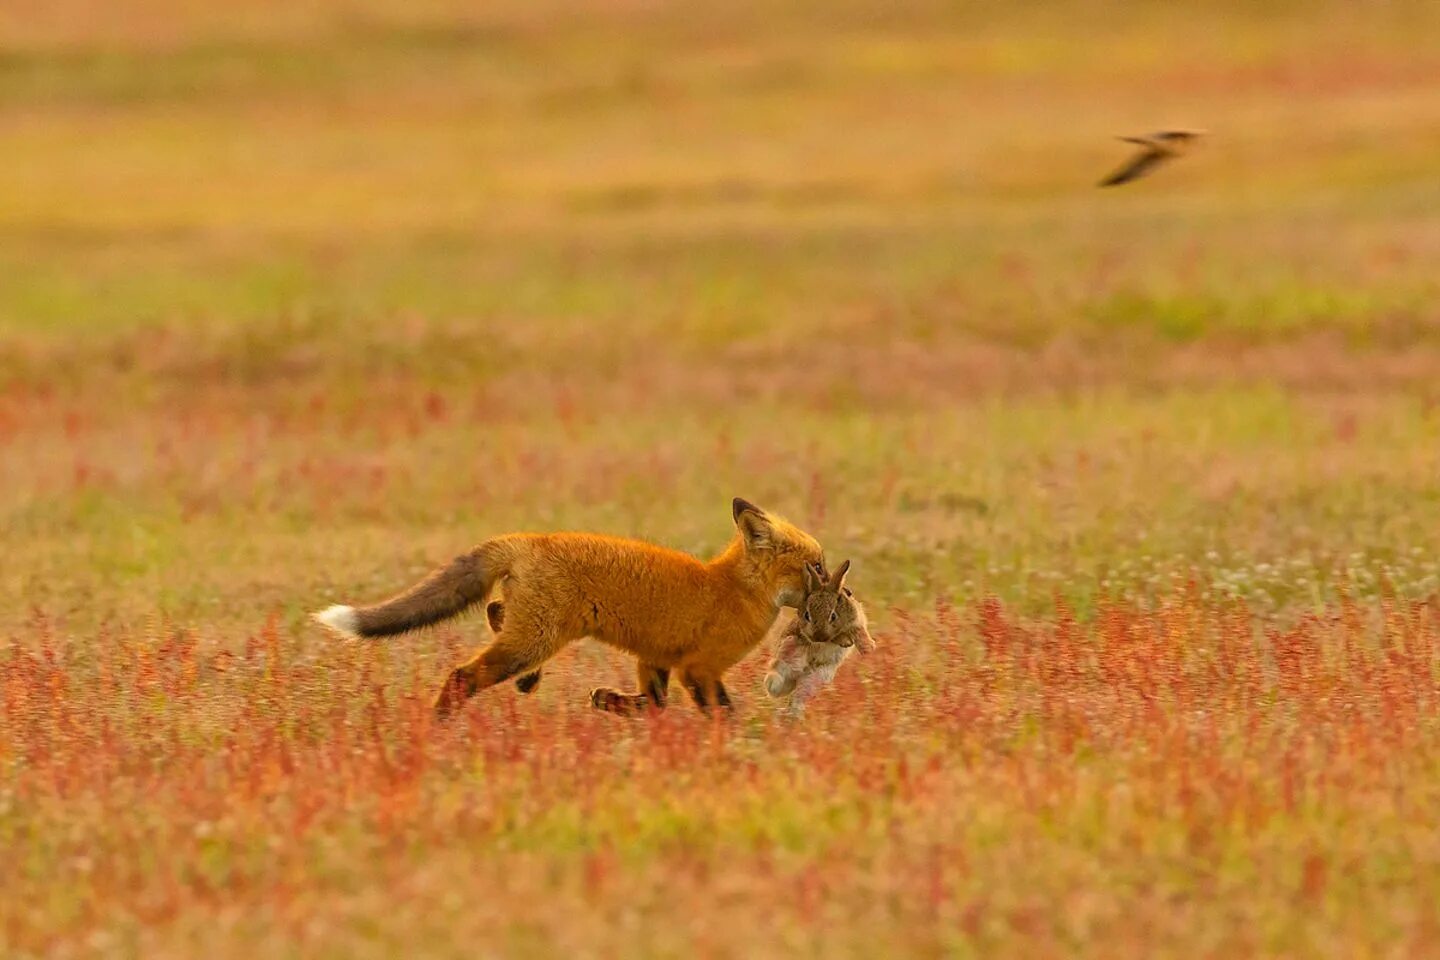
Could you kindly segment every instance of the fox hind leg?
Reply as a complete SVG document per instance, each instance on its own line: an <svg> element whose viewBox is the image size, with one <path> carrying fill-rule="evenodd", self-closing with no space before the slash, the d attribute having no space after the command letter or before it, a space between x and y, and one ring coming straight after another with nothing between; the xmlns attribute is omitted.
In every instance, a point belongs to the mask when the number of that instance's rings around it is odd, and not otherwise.
<svg viewBox="0 0 1440 960"><path fill-rule="evenodd" d="M437 719L446 720L467 700L481 691L509 679L533 666L533 660L522 652L498 640L469 661L453 670L435 700L434 709Z"/></svg>
<svg viewBox="0 0 1440 960"><path fill-rule="evenodd" d="M667 706L670 670L640 661L637 665L637 676L640 693L626 694L607 688L596 688L591 695L591 703L594 708L607 712L628 716L640 713L649 708L663 709Z"/></svg>
<svg viewBox="0 0 1440 960"><path fill-rule="evenodd" d="M486 609L487 620L492 632L498 635L503 629L505 614L505 607L503 601L495 600L487 604ZM516 689L522 694L529 694L538 688L541 678L541 671L537 669L519 677L514 681Z"/></svg>
<svg viewBox="0 0 1440 960"><path fill-rule="evenodd" d="M539 680L539 667L570 640L552 625L533 617L522 616L520 611L512 609L504 612L505 627L492 643L467 662L453 670L435 700L434 709L438 719L445 720L468 699L483 690L518 676L517 686L527 684L532 691Z"/></svg>

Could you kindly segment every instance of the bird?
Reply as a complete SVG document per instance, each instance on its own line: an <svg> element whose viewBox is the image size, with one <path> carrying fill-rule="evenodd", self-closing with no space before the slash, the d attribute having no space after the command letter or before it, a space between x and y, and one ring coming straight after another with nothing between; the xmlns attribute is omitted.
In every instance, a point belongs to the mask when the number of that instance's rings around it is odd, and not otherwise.
<svg viewBox="0 0 1440 960"><path fill-rule="evenodd" d="M1118 137L1121 141L1137 145L1142 148L1129 162L1100 182L1099 186L1106 187L1124 184L1148 174L1161 164L1186 153L1206 131L1181 129L1159 131L1139 137L1126 136Z"/></svg>

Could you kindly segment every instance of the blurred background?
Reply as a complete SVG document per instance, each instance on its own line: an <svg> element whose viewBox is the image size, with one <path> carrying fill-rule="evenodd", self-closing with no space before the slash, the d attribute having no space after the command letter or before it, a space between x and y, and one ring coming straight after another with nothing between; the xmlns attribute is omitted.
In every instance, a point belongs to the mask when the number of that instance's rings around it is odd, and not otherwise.
<svg viewBox="0 0 1440 960"><path fill-rule="evenodd" d="M1422 591L1435 578L1410 552L1434 541L1436 403L1440 389L1440 9L1432 2L813 2L250 2L9 0L0 13L0 511L12 560L0 575L18 623L33 605L77 624L165 612L220 628L276 608L297 619L316 596L387 590L466 543L500 529L571 526L645 535L704 552L728 536L728 497L741 493L815 527L883 604L995 593L1020 603L1125 584L1148 590L1201 561L1257 603L1312 603L1339 565L1371 569ZM1095 187L1131 150L1112 138L1177 124L1211 131L1192 155L1115 191ZM1300 564L1307 584L1264 582L1275 563Z"/></svg>
<svg viewBox="0 0 1440 960"><path fill-rule="evenodd" d="M1440 4L1432 0L646 2L642 0L0 0L0 956L572 956L741 958L917 956L1433 956L1440 923L1436 674L1440 638ZM445 674L489 635L477 617L383 644L341 642L305 619L323 604L379 600L492 533L567 528L636 535L705 555L726 543L736 494L788 515L816 534L868 606L879 650L843 669L800 728L780 723L762 690L763 646L725 677L739 713L718 723L683 705L632 723L591 710L591 687L633 688L633 665L598 644L577 644L552 660L532 697L496 688L437 730L428 705ZM1192 153L1125 187L1097 188L1134 150L1113 138L1177 125L1211 132Z"/></svg>

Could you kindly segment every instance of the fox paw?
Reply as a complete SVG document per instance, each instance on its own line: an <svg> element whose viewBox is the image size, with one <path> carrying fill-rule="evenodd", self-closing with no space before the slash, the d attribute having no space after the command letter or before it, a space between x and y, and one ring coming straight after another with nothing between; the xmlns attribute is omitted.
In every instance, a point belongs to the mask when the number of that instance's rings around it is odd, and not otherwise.
<svg viewBox="0 0 1440 960"><path fill-rule="evenodd" d="M642 713L650 704L648 696L624 694L607 688L596 688L591 693L591 706L596 709L623 716L632 716Z"/></svg>

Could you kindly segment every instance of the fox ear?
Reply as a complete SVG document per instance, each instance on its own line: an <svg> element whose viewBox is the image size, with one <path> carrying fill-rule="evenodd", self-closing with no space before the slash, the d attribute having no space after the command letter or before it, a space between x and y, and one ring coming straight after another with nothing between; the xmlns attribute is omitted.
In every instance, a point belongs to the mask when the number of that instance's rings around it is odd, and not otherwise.
<svg viewBox="0 0 1440 960"><path fill-rule="evenodd" d="M749 512L763 515L764 511L754 504L740 497L734 497L732 501L732 517L738 525L742 514Z"/></svg>
<svg viewBox="0 0 1440 960"><path fill-rule="evenodd" d="M732 513L737 528L744 539L747 547L752 549L769 548L772 544L771 539L772 529L769 519L762 509L737 496L732 503Z"/></svg>
<svg viewBox="0 0 1440 960"><path fill-rule="evenodd" d="M831 588L838 592L845 588L844 582L852 561L847 559L840 565L830 579L830 584Z"/></svg>

